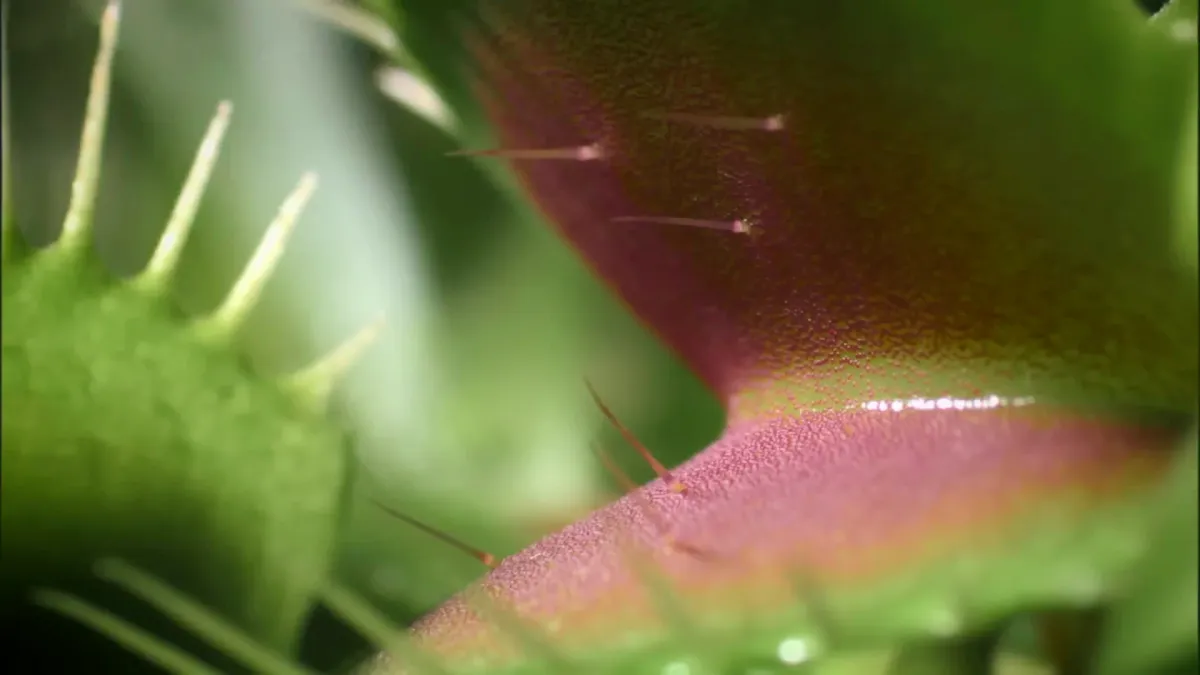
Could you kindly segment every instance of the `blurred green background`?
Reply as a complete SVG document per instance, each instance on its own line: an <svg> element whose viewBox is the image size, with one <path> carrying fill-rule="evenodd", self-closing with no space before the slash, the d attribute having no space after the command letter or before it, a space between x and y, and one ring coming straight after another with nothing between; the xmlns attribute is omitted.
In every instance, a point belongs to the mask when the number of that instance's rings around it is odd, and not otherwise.
<svg viewBox="0 0 1200 675"><path fill-rule="evenodd" d="M589 378L621 418L667 464L677 463L715 438L723 423L719 405L588 272L545 223L512 205L473 162L445 156L458 147L451 130L391 98L379 84L393 59L321 17L318 4L299 0L159 0L125 2L97 221L99 253L118 273L130 274L146 262L218 100L234 102L233 122L179 273L179 303L189 315L213 307L238 273L282 199L306 170L317 171L321 182L280 267L242 337L253 366L269 373L294 370L384 312L387 331L338 393L337 412L352 431L360 461L337 565L341 578L398 621L411 621L483 571L481 564L380 511L369 499L377 499L499 555L510 553L612 496L616 488L587 447L597 439L639 483L654 475L607 424L589 400L582 379ZM66 208L102 3L94 0L19 0L8 4L7 68L10 76L13 201L20 228L37 243L55 236ZM312 665L328 667L367 646L318 610L305 647Z"/></svg>

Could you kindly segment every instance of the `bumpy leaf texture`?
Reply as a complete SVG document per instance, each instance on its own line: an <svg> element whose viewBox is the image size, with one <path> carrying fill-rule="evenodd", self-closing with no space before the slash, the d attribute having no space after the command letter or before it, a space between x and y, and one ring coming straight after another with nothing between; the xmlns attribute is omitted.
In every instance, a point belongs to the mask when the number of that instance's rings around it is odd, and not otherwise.
<svg viewBox="0 0 1200 675"><path fill-rule="evenodd" d="M0 490L0 631L20 638L6 645L4 658L23 664L33 658L45 672L70 672L83 659L89 672L131 672L128 662L81 639L62 649L70 634L46 607L79 619L80 595L109 611L91 624L150 621L159 636L204 649L137 600L113 587L119 575L94 568L98 558L122 557L188 594L268 649L289 654L298 643L315 596L331 564L345 480L347 436L343 428L324 414L323 403L338 374L334 358L287 375L267 376L248 368L237 346L238 331L256 304L316 180L309 175L281 207L264 240L216 310L197 316L182 316L174 302L176 270L232 113L229 103L219 105L154 253L133 277L119 278L96 251L93 217L101 183L104 141L121 15L120 1L110 0L101 15L99 47L91 76L76 173L67 185L72 197L60 231L53 242L34 247L16 227L5 184L0 257L0 349L4 472ZM8 177L8 126L4 126L3 173ZM2 121L9 124L6 76Z"/></svg>
<svg viewBox="0 0 1200 675"><path fill-rule="evenodd" d="M483 3L457 17L472 58L471 78L498 135L499 152L549 221L645 323L680 354L726 403L730 422L723 436L674 473L687 489L682 495L657 481L509 559L481 583L495 604L543 627L564 650L648 635L664 621L640 565L655 571L692 617L771 616L797 604L796 578L818 588L842 633L954 632L1030 602L1096 600L1108 591L1108 575L1137 555L1141 495L1159 480L1197 394L1197 291L1172 251L1177 152L1196 78L1195 44L1149 28L1133 4L1095 0L950 3L672 0L515 0ZM521 649L464 597L434 612L415 629L429 646L447 655L502 658Z"/></svg>

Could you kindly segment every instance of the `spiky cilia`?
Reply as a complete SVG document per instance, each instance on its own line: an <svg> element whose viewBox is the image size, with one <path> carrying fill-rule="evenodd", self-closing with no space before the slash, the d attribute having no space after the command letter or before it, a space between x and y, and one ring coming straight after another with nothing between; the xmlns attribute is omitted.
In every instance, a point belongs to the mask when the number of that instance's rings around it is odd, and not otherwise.
<svg viewBox="0 0 1200 675"><path fill-rule="evenodd" d="M121 619L64 594L102 591L90 578L97 558L119 556L190 596L257 643L269 662L286 663L330 565L347 458L345 431L327 416L324 405L331 387L378 330L375 325L311 367L281 378L252 372L236 349L237 333L284 250L287 239L315 185L315 176L305 176L268 228L263 242L218 308L203 317L185 317L171 302L174 274L233 110L229 103L220 103L153 256L138 274L122 280L109 271L93 249L93 212L100 185L103 145L122 6L114 0L104 10L70 204L59 237L44 248L30 247L15 227L7 186L9 167L6 109L3 292L3 412L2 563L0 569L6 630L30 631L30 598L75 617L95 619L124 635ZM136 637L124 643L164 664L161 650ZM43 665L86 656L65 651L39 655ZM93 662L87 667L103 671L106 664ZM26 647L37 650L32 634Z"/></svg>

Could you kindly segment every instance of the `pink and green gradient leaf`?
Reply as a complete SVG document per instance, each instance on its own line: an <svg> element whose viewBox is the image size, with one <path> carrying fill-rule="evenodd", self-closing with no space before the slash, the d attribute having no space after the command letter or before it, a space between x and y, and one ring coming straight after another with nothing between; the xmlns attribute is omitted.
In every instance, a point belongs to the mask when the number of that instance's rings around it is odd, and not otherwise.
<svg viewBox="0 0 1200 675"><path fill-rule="evenodd" d="M1145 545L1146 502L1171 461L1198 394L1197 291L1177 252L1180 149L1196 86L1195 41L1158 29L1131 4L1097 0L951 3L640 0L519 0L505 3L404 3L409 22L459 46L458 61L438 53L430 69L461 108L478 99L498 147L484 162L506 161L528 196L595 273L720 396L731 417L724 436L675 471L688 494L654 483L506 560L481 586L511 611L551 631L554 643L571 652L672 633L630 559L645 555L700 624L710 628L749 621L822 639L894 640L971 631L1027 607L1102 603ZM440 652L501 660L520 652L494 623L460 597L417 624L417 633ZM814 583L830 612L823 620L795 615L812 601L783 591L798 576Z"/></svg>

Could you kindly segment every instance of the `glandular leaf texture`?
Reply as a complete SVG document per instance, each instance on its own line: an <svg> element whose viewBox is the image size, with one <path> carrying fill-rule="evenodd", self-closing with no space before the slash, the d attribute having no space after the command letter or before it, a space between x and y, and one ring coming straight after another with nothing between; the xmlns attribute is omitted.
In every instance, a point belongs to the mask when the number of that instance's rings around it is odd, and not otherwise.
<svg viewBox="0 0 1200 675"><path fill-rule="evenodd" d="M508 162L530 198L584 260L724 400L731 420L722 438L673 472L686 495L655 482L503 562L480 586L504 610L532 622L572 655L682 630L655 601L647 575L660 578L696 623L709 627L747 621L820 639L883 639L960 634L1030 606L1101 602L1141 548L1145 499L1168 466L1197 394L1197 292L1175 252L1179 146L1195 85L1195 44L1149 28L1134 5L1095 0L952 3L669 0L516 0L478 5L457 17L471 80L499 142L480 161ZM469 593L438 610L415 628L427 645L456 659L518 662L523 650L510 627L472 606ZM785 592L799 577L820 596Z"/></svg>

